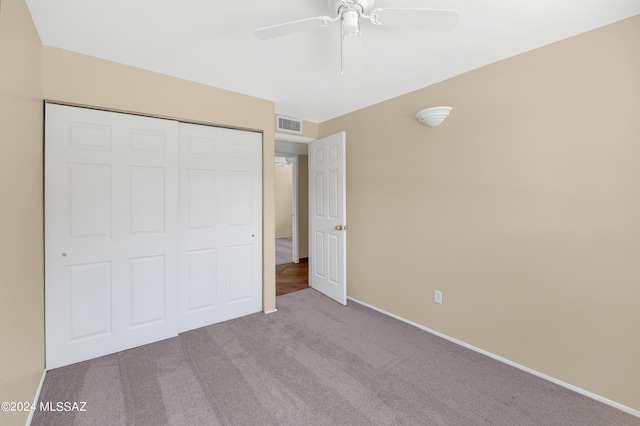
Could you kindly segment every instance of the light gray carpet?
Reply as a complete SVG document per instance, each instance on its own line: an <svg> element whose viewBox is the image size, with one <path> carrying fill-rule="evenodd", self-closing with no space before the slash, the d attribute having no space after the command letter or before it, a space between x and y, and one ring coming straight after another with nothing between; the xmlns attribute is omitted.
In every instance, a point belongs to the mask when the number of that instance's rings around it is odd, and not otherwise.
<svg viewBox="0 0 640 426"><path fill-rule="evenodd" d="M293 262L293 248L292 237L280 237L276 239L276 265L291 263Z"/></svg>
<svg viewBox="0 0 640 426"><path fill-rule="evenodd" d="M64 413L36 412L32 425L441 425L600 425L640 425L640 419L461 347L355 303L344 307L309 289L277 297L278 312L268 315L260 313L185 333L175 338L51 371L46 376L40 401L86 401L86 412Z"/></svg>

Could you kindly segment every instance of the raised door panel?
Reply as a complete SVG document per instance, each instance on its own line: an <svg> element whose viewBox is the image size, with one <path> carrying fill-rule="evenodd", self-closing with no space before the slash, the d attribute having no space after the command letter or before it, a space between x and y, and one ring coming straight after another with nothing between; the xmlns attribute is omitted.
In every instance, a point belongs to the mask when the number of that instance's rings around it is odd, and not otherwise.
<svg viewBox="0 0 640 426"><path fill-rule="evenodd" d="M129 259L129 290L130 298L129 327L139 327L164 321L166 318L166 303L167 285L165 273L166 265L165 256L151 256L142 258Z"/></svg>
<svg viewBox="0 0 640 426"><path fill-rule="evenodd" d="M67 194L69 202L69 212L68 216L69 232L71 238L106 237L111 237L111 165L99 164L67 164L68 176L68 185Z"/></svg>
<svg viewBox="0 0 640 426"><path fill-rule="evenodd" d="M330 170L326 172L328 184L326 194L328 201L328 207L327 218L330 219L339 221L340 215L339 209L341 204L339 186L339 178L337 170Z"/></svg>
<svg viewBox="0 0 640 426"><path fill-rule="evenodd" d="M312 267L313 275L321 279L326 279L325 258L325 232L315 230L313 234L314 253L313 256Z"/></svg>
<svg viewBox="0 0 640 426"><path fill-rule="evenodd" d="M312 210L317 218L324 219L326 215L325 206L325 173L322 171L317 171L314 175L315 190L313 194L314 207Z"/></svg>
<svg viewBox="0 0 640 426"><path fill-rule="evenodd" d="M188 261L185 266L186 270L186 284L184 289L186 292L185 299L186 309L185 314L194 313L204 310L212 310L216 308L217 272L217 249L207 249L203 250L193 250L186 253Z"/></svg>
<svg viewBox="0 0 640 426"><path fill-rule="evenodd" d="M227 267L228 275L228 279L227 283L228 289L228 303L231 304L249 300L254 296L254 275L251 267L246 266L254 264L253 245L247 244L248 245L233 246L228 248L228 263Z"/></svg>
<svg viewBox="0 0 640 426"><path fill-rule="evenodd" d="M252 227L254 218L253 215L253 204L255 197L253 191L253 182L255 178L254 174L250 172L232 171L227 172L228 192L228 197L227 201L228 209L228 227Z"/></svg>
<svg viewBox="0 0 640 426"><path fill-rule="evenodd" d="M129 167L129 181L128 185L129 193L129 228L131 234L164 234L166 221L165 212L166 189L167 185L165 175L165 169L162 167Z"/></svg>
<svg viewBox="0 0 640 426"><path fill-rule="evenodd" d="M166 153L166 142L165 133L160 131L155 131L132 129L129 133L129 152L145 155L153 155L164 156Z"/></svg>
<svg viewBox="0 0 640 426"><path fill-rule="evenodd" d="M111 261L86 264L70 265L66 268L68 281L67 293L69 297L68 318L68 341L75 342L111 334L112 330L112 284Z"/></svg>
<svg viewBox="0 0 640 426"><path fill-rule="evenodd" d="M184 196L186 199L186 208L187 226L189 230L206 229L211 229L215 228L216 222L216 181L216 170L184 170L186 193Z"/></svg>
<svg viewBox="0 0 640 426"><path fill-rule="evenodd" d="M328 235L327 254L327 279L328 283L337 287L340 285L340 240L339 236L334 233Z"/></svg>
<svg viewBox="0 0 640 426"><path fill-rule="evenodd" d="M66 141L67 148L75 150L83 150L111 152L112 128L110 124L102 124L92 123L88 121L82 122L75 122L70 120L60 124L67 127L67 136ZM84 117L79 117L79 119L85 118L89 114L85 114ZM65 142L61 141L64 145Z"/></svg>

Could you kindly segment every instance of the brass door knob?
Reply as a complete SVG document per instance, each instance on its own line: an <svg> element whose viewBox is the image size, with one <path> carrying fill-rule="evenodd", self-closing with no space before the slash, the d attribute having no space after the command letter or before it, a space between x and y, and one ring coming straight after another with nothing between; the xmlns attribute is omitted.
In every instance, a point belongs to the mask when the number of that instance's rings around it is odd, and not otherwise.
<svg viewBox="0 0 640 426"><path fill-rule="evenodd" d="M339 225L334 228L338 231L341 231L343 229L342 225Z"/></svg>

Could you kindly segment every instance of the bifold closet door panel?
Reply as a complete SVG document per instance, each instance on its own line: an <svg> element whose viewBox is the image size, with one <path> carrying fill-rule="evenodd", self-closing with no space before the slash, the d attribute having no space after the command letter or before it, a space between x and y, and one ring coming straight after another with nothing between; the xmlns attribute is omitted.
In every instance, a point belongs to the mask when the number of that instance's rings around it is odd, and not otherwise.
<svg viewBox="0 0 640 426"><path fill-rule="evenodd" d="M207 126L180 123L180 250L180 311L179 328L181 332L260 311L262 307L262 134Z"/></svg>
<svg viewBox="0 0 640 426"><path fill-rule="evenodd" d="M178 236L179 122L80 108L47 104L45 119L45 235L46 365L49 369L119 351L177 335L178 325Z"/></svg>

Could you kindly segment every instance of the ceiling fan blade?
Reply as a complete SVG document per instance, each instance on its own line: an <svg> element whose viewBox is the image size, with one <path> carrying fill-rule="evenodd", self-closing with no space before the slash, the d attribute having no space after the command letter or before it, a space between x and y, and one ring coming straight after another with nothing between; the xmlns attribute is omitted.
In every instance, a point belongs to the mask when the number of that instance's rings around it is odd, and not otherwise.
<svg viewBox="0 0 640 426"><path fill-rule="evenodd" d="M264 40L273 38L294 33L322 27L326 25L334 19L326 16L319 16L317 17L309 18L268 27L262 28L255 31L255 37L259 39Z"/></svg>
<svg viewBox="0 0 640 426"><path fill-rule="evenodd" d="M458 25L458 12L454 10L419 9L389 8L379 8L372 11L370 15L372 23L377 25L421 29L433 31L449 31Z"/></svg>

